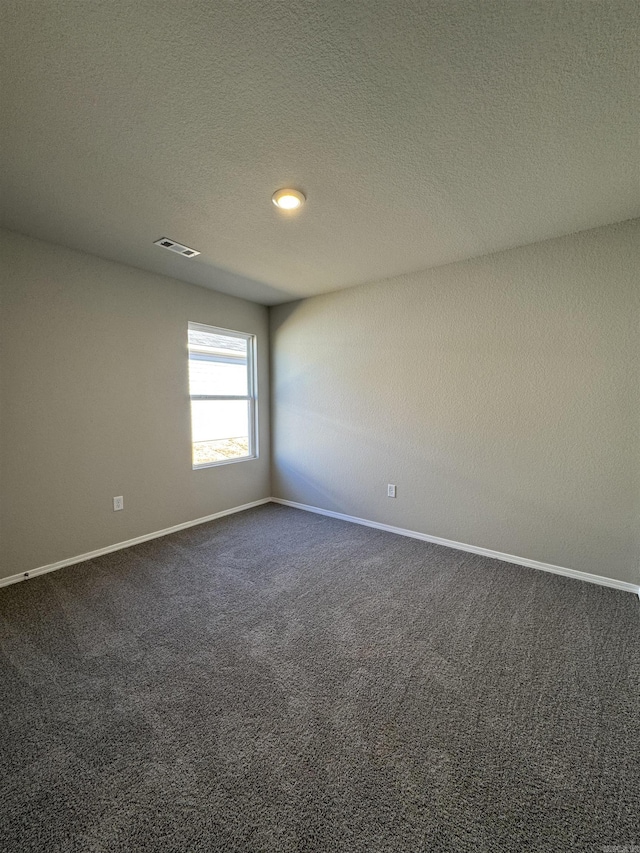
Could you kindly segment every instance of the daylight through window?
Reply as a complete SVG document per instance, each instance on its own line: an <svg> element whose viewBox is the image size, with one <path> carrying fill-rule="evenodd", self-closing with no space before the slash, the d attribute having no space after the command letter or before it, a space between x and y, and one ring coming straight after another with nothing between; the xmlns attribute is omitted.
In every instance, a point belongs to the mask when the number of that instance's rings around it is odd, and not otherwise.
<svg viewBox="0 0 640 853"><path fill-rule="evenodd" d="M257 457L256 422L255 336L190 322L188 328L189 369L192 433L192 456L194 469Z"/></svg>

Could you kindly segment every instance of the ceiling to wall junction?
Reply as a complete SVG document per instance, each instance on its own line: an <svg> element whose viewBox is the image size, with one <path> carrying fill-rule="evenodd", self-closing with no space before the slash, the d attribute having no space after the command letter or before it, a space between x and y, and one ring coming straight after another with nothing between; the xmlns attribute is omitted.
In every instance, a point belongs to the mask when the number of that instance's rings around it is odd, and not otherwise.
<svg viewBox="0 0 640 853"><path fill-rule="evenodd" d="M0 11L2 83L0 223L11 229L260 302L273 304L640 216L638 137L638 38L640 34L640 6L635 0L594 3L582 0L369 2L288 0L184 0L180 2L56 0L9 0ZM297 215L283 215L270 203L273 190L289 186L303 190L309 200ZM196 249L202 254L190 260L152 245L164 235Z"/></svg>

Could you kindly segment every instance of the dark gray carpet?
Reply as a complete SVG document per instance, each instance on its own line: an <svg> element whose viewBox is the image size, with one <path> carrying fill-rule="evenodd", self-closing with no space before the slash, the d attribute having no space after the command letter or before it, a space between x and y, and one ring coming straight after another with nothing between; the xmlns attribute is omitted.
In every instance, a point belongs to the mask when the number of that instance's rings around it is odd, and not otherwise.
<svg viewBox="0 0 640 853"><path fill-rule="evenodd" d="M278 506L268 505L0 590L2 670L2 805L0 841L1 851L89 852L338 851L353 853L605 851L639 844L640 784L640 607L634 596Z"/></svg>

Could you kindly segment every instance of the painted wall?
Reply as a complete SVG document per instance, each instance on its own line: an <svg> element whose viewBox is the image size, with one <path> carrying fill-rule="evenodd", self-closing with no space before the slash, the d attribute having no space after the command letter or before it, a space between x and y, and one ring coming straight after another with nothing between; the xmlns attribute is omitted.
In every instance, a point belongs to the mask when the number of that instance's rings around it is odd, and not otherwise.
<svg viewBox="0 0 640 853"><path fill-rule="evenodd" d="M640 221L634 221L280 306L271 310L273 492L274 496L544 562L637 583L640 548L639 344L640 340ZM397 499L386 498L387 483L397 483Z"/></svg>
<svg viewBox="0 0 640 853"><path fill-rule="evenodd" d="M269 432L268 321L267 308L209 290L0 230L0 439L0 577L8 576L265 497L270 495ZM258 343L260 459L192 471L186 339L189 320L257 334ZM113 513L112 496L124 495L125 510Z"/></svg>

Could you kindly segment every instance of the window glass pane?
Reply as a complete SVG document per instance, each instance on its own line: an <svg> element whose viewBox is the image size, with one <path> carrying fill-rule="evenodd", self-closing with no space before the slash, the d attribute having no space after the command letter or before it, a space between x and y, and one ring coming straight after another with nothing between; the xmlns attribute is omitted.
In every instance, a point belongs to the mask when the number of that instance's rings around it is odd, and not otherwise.
<svg viewBox="0 0 640 853"><path fill-rule="evenodd" d="M249 427L250 405L248 401L191 401L193 453L193 465L200 465L249 455Z"/></svg>
<svg viewBox="0 0 640 853"><path fill-rule="evenodd" d="M247 348L247 342L246 338L233 335L221 334L211 331L189 328L188 333L189 347L230 354L238 354L246 356Z"/></svg>
<svg viewBox="0 0 640 853"><path fill-rule="evenodd" d="M189 329L189 365L190 395L230 395L243 396L248 394L247 347L247 339L200 330Z"/></svg>
<svg viewBox="0 0 640 853"><path fill-rule="evenodd" d="M247 366L246 356L242 362L223 361L191 352L190 351L189 366L190 395L225 395L244 396L248 395Z"/></svg>
<svg viewBox="0 0 640 853"><path fill-rule="evenodd" d="M255 445L255 378L253 374L253 351L255 337L189 322L188 335L189 363L189 381L191 400L193 460L194 467L220 462L253 458L257 451ZM238 400L193 400L196 396L222 397L226 396L245 398Z"/></svg>

